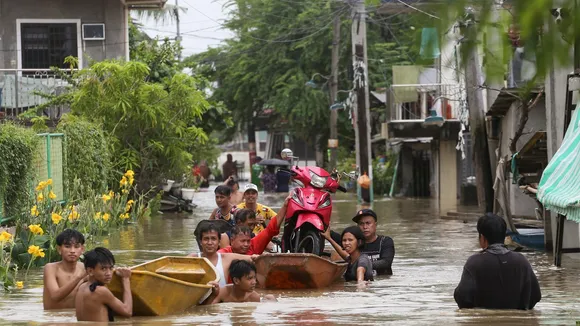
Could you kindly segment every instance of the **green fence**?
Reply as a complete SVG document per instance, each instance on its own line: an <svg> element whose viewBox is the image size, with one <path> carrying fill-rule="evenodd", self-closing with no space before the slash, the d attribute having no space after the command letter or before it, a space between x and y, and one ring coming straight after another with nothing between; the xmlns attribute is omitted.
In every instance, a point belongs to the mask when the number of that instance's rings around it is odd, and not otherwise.
<svg viewBox="0 0 580 326"><path fill-rule="evenodd" d="M35 162L35 175L37 179L37 183L49 179L53 180L52 191L56 194L58 202L66 199L66 193L64 184L65 164L65 151L64 153L65 139L64 134L60 133L49 134L46 133L37 135L43 138L43 140L40 144L39 153Z"/></svg>

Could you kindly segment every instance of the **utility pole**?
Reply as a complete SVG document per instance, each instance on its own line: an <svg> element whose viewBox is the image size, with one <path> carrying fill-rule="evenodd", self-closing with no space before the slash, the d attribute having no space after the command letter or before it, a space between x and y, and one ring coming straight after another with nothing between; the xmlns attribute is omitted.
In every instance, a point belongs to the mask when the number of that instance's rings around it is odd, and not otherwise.
<svg viewBox="0 0 580 326"><path fill-rule="evenodd" d="M340 15L334 16L333 33L331 66L330 96L330 107L337 101L338 87L338 72L339 54L340 32L341 22ZM337 123L338 113L336 109L331 109L330 116L330 138L328 142L328 146L330 150L330 170L336 168L337 162L337 152L338 140Z"/></svg>
<svg viewBox="0 0 580 326"><path fill-rule="evenodd" d="M175 0L175 6L174 11L176 22L176 40L177 42L181 42L180 24L179 9L179 4L178 0ZM179 51L178 58L180 62L181 60L181 51Z"/></svg>
<svg viewBox="0 0 580 326"><path fill-rule="evenodd" d="M357 183L357 188L360 201L371 203L373 200L373 178L371 148L370 121L370 108L367 62L366 12L363 0L355 0L353 10L352 33L353 66L354 72L354 85L356 92L355 128L356 144L356 162L360 171L360 175L367 174L370 179L370 185L368 189L364 189Z"/></svg>
<svg viewBox="0 0 580 326"><path fill-rule="evenodd" d="M472 137L473 153L473 163L475 167L478 202L480 209L484 208L486 212L492 212L494 199L492 178L485 123L483 97L482 90L480 86L481 80L481 73L478 55L477 38L476 32L473 26L475 20L468 20L465 32L465 36L466 44L463 46L469 46L469 51L465 69L465 77L469 115L469 129Z"/></svg>

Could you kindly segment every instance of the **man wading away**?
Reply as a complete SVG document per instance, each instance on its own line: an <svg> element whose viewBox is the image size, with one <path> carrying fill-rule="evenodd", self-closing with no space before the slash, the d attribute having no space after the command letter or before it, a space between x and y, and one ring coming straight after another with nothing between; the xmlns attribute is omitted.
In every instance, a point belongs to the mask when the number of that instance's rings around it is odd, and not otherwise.
<svg viewBox="0 0 580 326"><path fill-rule="evenodd" d="M377 215L372 209L363 209L358 211L356 216L352 219L360 228L365 238L365 243L360 251L365 254L371 259L374 275L392 275L392 264L395 253L394 241L389 236L376 235L377 223ZM340 234L332 231L331 234L333 240L338 243L341 243L342 239Z"/></svg>
<svg viewBox="0 0 580 326"><path fill-rule="evenodd" d="M480 217L477 224L477 230L479 234L479 243L483 251L470 257L465 264L461 280L454 293L454 298L460 308L514 309L526 310L534 308L535 304L541 300L541 293L538 281L527 259L521 254L510 251L503 245L506 233L506 224L502 217L489 213L484 216Z"/></svg>

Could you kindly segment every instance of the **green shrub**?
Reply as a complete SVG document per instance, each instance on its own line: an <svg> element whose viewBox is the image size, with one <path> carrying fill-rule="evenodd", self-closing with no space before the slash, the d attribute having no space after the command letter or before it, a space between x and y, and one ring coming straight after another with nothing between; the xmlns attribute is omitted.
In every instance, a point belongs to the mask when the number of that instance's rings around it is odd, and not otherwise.
<svg viewBox="0 0 580 326"><path fill-rule="evenodd" d="M34 177L34 159L38 153L39 139L37 135L30 129L18 126L10 123L0 125L0 200L3 205L3 217L2 224L8 223L8 218L15 218L23 214L27 209L31 193L31 187Z"/></svg>
<svg viewBox="0 0 580 326"><path fill-rule="evenodd" d="M61 121L58 126L58 131L64 133L66 137L66 162L65 181L66 189L71 189L75 179L80 179L83 185L98 192L102 192L107 186L107 182L111 177L111 168L112 162L110 152L109 152L107 139L102 129L98 124L90 122L80 117L70 115L66 115ZM80 197L85 198L84 194L75 194Z"/></svg>

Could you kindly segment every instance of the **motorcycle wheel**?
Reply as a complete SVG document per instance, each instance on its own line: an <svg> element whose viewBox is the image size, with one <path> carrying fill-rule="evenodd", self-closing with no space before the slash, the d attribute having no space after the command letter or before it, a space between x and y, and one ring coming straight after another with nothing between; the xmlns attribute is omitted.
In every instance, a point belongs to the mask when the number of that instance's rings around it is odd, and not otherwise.
<svg viewBox="0 0 580 326"><path fill-rule="evenodd" d="M320 236L318 231L311 230L310 228L306 230L302 230L300 235L301 239L296 250L297 253L309 253L314 254L319 256L322 254L321 245L321 241Z"/></svg>

